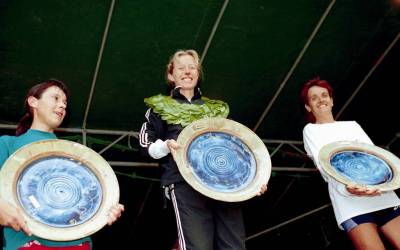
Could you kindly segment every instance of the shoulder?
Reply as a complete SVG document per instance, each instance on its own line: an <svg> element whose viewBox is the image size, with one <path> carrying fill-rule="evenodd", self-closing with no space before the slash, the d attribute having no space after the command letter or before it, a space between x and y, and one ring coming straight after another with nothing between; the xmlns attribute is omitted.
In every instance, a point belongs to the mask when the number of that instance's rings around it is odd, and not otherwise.
<svg viewBox="0 0 400 250"><path fill-rule="evenodd" d="M144 115L147 122L151 123L152 124L162 123L164 122L158 113L152 108L148 108Z"/></svg>
<svg viewBox="0 0 400 250"><path fill-rule="evenodd" d="M4 162L9 156L13 151L13 146L15 143L16 136L11 136L5 135L0 137L0 168L1 168Z"/></svg>
<svg viewBox="0 0 400 250"><path fill-rule="evenodd" d="M16 137L17 136L2 135L4 136L0 136L0 143L4 145L8 145L14 141Z"/></svg>
<svg viewBox="0 0 400 250"><path fill-rule="evenodd" d="M311 132L311 131L316 129L318 128L318 124L310 123L309 123L305 125L303 129L303 133L307 133Z"/></svg>
<svg viewBox="0 0 400 250"><path fill-rule="evenodd" d="M217 104L225 106L229 106L228 103L225 102L221 100L213 99L209 98L205 96L202 96L201 98L204 102L205 103L210 103Z"/></svg>
<svg viewBox="0 0 400 250"><path fill-rule="evenodd" d="M156 105L158 104L172 101L173 99L172 97L160 94L152 96L145 98L144 97L144 102L148 107L152 108Z"/></svg>
<svg viewBox="0 0 400 250"><path fill-rule="evenodd" d="M203 96L201 99L204 101L204 105L208 107L206 108L209 110L213 110L214 113L219 113L212 116L210 117L222 117L226 118L229 114L230 110L229 104L221 100L211 99Z"/></svg>
<svg viewBox="0 0 400 250"><path fill-rule="evenodd" d="M359 125L356 121L352 120L348 121L337 121L334 123L338 124L347 125L349 126L356 125L360 126Z"/></svg>
<svg viewBox="0 0 400 250"><path fill-rule="evenodd" d="M362 128L358 122L354 121L337 121L336 124L341 127L352 128L362 129Z"/></svg>
<svg viewBox="0 0 400 250"><path fill-rule="evenodd" d="M338 129L350 127L360 127L360 126L357 122L353 121L334 121L336 122L319 124L313 123L308 123L303 129L303 131L308 130L321 130L325 129L329 130L334 129Z"/></svg>
<svg viewBox="0 0 400 250"><path fill-rule="evenodd" d="M361 128L361 126L358 122L354 121L349 121L348 123L352 125L353 126Z"/></svg>
<svg viewBox="0 0 400 250"><path fill-rule="evenodd" d="M303 130L305 130L309 129L314 125L316 125L312 123L308 123L304 126Z"/></svg>
<svg viewBox="0 0 400 250"><path fill-rule="evenodd" d="M170 110L172 108L176 107L179 103L174 99L170 96L167 96L160 94L149 97L145 98L144 97L144 102L148 108L150 108L151 109L146 112L149 113L149 114L153 112L158 114L162 111L166 110Z"/></svg>

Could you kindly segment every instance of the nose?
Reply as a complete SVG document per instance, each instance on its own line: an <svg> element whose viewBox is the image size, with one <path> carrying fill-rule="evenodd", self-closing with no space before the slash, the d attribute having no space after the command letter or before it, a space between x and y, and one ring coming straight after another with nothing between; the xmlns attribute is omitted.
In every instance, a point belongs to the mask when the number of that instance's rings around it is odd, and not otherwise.
<svg viewBox="0 0 400 250"><path fill-rule="evenodd" d="M65 110L67 106L67 105L64 101L60 101L62 102L59 102L59 107L60 107Z"/></svg>
<svg viewBox="0 0 400 250"><path fill-rule="evenodd" d="M320 103L324 101L324 97L320 97L322 96L318 97L318 102Z"/></svg>

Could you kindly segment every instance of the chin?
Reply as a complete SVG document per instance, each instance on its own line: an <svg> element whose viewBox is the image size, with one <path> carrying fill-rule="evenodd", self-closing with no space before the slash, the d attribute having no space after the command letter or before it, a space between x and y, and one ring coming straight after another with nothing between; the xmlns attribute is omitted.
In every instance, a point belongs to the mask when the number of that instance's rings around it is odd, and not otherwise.
<svg viewBox="0 0 400 250"><path fill-rule="evenodd" d="M53 129L57 129L62 123L62 120L61 122L57 121L57 122L52 123L50 127Z"/></svg>

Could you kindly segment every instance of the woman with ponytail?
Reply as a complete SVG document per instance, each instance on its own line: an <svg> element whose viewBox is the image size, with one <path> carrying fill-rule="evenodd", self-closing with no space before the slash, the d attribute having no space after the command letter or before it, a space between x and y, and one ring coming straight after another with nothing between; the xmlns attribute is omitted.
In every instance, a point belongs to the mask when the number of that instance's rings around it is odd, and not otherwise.
<svg viewBox="0 0 400 250"><path fill-rule="evenodd" d="M63 82L53 79L52 79L45 82L38 84L31 88L28 92L24 103L25 113L22 118L21 118L16 130L16 136L19 136L23 134L31 127L33 121L34 113L33 115L33 110L29 103L29 98L32 97L39 99L41 98L43 93L49 88L51 87L55 87L62 91L64 94L66 98L65 102L67 101L70 95L69 89L67 87Z"/></svg>
<svg viewBox="0 0 400 250"><path fill-rule="evenodd" d="M65 84L57 80L50 80L33 86L28 92L25 101L25 113L18 124L16 132L16 136L0 136L0 168L11 154L23 146L33 142L57 138L53 131L60 126L66 114L67 103L69 96L69 92ZM0 196L0 225L5 226L4 231L4 236L3 249L7 250L42 249L55 249L53 248L68 250L88 250L92 248L92 243L90 237L87 237L72 241L50 241L39 238L33 235L27 226L19 210L11 204L4 200ZM122 204L116 204L110 209L108 223L110 225L119 218L124 208Z"/></svg>

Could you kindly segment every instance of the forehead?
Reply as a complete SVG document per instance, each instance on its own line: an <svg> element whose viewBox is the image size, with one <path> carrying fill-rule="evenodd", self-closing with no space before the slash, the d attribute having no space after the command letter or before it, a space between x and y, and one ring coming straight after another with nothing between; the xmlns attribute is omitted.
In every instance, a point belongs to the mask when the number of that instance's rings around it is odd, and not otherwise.
<svg viewBox="0 0 400 250"><path fill-rule="evenodd" d="M308 92L308 96L316 95L324 93L328 93L328 89L318 86L311 86L313 87L309 88Z"/></svg>
<svg viewBox="0 0 400 250"><path fill-rule="evenodd" d="M190 56L192 55L185 54L180 56L174 59L174 63L179 64L198 64L195 61L194 57Z"/></svg>
<svg viewBox="0 0 400 250"><path fill-rule="evenodd" d="M56 86L52 86L48 88L43 92L42 96L45 95L57 95L63 97L61 98L67 99L65 94L63 90L60 88Z"/></svg>

